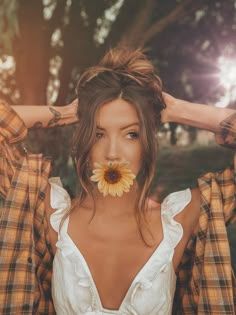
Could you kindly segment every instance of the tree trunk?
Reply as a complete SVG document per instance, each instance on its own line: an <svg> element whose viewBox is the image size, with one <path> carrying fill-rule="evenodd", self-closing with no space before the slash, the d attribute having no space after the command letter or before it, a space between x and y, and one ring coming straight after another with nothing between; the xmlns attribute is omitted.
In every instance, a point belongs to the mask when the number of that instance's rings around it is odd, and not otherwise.
<svg viewBox="0 0 236 315"><path fill-rule="evenodd" d="M16 78L17 86L20 92L20 100L22 104L47 104L47 89L49 72L50 42L51 38L49 32L45 26L46 22L43 16L43 5L41 1L23 0L19 2L18 23L19 21L19 34L15 39L13 46L14 56L16 63Z"/></svg>

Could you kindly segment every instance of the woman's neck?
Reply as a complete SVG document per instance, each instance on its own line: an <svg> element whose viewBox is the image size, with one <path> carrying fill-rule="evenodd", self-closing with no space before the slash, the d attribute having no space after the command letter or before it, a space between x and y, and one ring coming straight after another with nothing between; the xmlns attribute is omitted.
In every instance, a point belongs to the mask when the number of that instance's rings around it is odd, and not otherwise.
<svg viewBox="0 0 236 315"><path fill-rule="evenodd" d="M104 197L97 189L94 192L95 202L97 215L102 216L104 216L112 218L119 218L127 216L134 216L136 206L136 202L138 195L137 188L134 184L128 193L124 193L121 197L114 197L110 195ZM91 197L87 197L83 203L83 206L90 208L93 208L93 202Z"/></svg>

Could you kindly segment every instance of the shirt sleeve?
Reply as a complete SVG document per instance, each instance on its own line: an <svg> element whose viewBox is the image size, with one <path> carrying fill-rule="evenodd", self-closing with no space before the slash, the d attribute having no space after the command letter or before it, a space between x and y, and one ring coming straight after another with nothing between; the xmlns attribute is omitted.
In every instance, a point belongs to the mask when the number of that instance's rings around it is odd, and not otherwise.
<svg viewBox="0 0 236 315"><path fill-rule="evenodd" d="M214 212L223 210L224 218L225 223L234 223L236 219L236 211L235 204L236 206L235 183L235 178L236 166L234 162L233 165L221 171L217 172L210 172L205 174L199 178L198 177L198 182L202 198L202 207L208 209L219 209L214 211Z"/></svg>
<svg viewBox="0 0 236 315"><path fill-rule="evenodd" d="M27 134L27 129L23 121L9 105L5 102L1 100L0 101L0 143L4 141L5 141L11 144L16 143L24 139Z"/></svg>
<svg viewBox="0 0 236 315"><path fill-rule="evenodd" d="M225 147L235 150L234 158L231 167L226 168L224 171L217 173L213 174L214 178L217 182L220 188L221 195L224 213L225 218L225 222L231 222L236 223L236 214L235 207L236 203L235 186L236 162L236 111L220 123L220 132L215 135L216 141L219 144Z"/></svg>
<svg viewBox="0 0 236 315"><path fill-rule="evenodd" d="M235 150L236 148L236 112L235 112L220 123L220 131L216 135L215 134L216 142L221 145Z"/></svg>

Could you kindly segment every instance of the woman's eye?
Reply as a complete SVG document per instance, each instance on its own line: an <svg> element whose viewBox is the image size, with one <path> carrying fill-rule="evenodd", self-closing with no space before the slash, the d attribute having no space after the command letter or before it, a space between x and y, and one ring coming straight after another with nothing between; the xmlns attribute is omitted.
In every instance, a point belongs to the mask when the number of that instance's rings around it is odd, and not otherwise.
<svg viewBox="0 0 236 315"><path fill-rule="evenodd" d="M129 132L127 135L130 137L128 138L134 140L139 138L139 133L137 132ZM103 133L97 132L96 135L96 139L101 139L103 137Z"/></svg>
<svg viewBox="0 0 236 315"><path fill-rule="evenodd" d="M137 132L129 132L128 135L130 135L131 139L138 139L139 137L139 133Z"/></svg>
<svg viewBox="0 0 236 315"><path fill-rule="evenodd" d="M102 138L103 134L98 132L96 134L96 139L98 139Z"/></svg>

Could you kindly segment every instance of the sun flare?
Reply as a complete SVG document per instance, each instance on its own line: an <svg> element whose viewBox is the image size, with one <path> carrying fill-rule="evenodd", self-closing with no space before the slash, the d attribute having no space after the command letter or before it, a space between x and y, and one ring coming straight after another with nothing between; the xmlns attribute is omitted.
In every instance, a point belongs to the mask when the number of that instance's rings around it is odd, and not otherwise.
<svg viewBox="0 0 236 315"><path fill-rule="evenodd" d="M216 104L217 107L225 107L227 106L231 103L236 101L236 60L233 59L229 59L223 56L221 56L218 60L219 75L218 73L220 83L223 88L224 86L225 92L225 93L220 100Z"/></svg>
<svg viewBox="0 0 236 315"><path fill-rule="evenodd" d="M220 81L223 87L224 87L229 90L230 89L234 86L236 85L236 60L228 59L227 59L224 57L220 57L218 62L219 64L220 74L219 72Z"/></svg>

